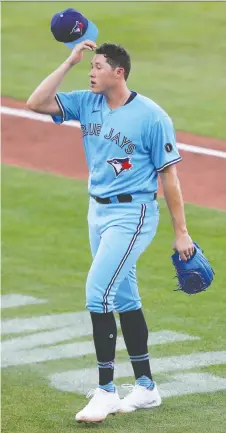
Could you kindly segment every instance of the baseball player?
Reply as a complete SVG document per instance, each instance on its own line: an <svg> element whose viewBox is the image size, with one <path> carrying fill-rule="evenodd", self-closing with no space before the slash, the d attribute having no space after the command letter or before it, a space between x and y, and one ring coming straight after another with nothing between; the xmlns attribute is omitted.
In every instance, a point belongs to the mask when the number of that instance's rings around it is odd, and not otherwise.
<svg viewBox="0 0 226 433"><path fill-rule="evenodd" d="M65 121L74 120L80 121L83 135L83 141L89 172L88 190L90 199L88 214L89 236L93 261L87 277L86 290L86 307L90 311L93 328L93 336L99 372L99 383L88 404L76 416L77 421L92 422L103 421L109 414L119 412L131 412L141 408L152 408L161 404L161 398L151 372L147 345L148 331L139 294L136 276L136 262L155 236L159 220L159 212L157 200L157 182L159 173L161 179L165 198L171 215L175 236L174 249L178 251L182 260L186 261L193 253L194 246L187 230L182 196L175 164L182 160L177 149L174 128L170 117L152 100L129 89L127 83L131 65L129 53L121 46L105 43L97 48L96 43L90 40L85 40L75 46L66 61L42 82L27 101L28 108L36 112L50 114L56 124L60 124ZM114 312L119 313L122 332L135 375L135 385L126 397L120 400L114 381L114 365L117 331ZM90 90L74 91L70 93L58 92L58 89L66 74L82 60L85 50L95 51L90 68Z"/></svg>

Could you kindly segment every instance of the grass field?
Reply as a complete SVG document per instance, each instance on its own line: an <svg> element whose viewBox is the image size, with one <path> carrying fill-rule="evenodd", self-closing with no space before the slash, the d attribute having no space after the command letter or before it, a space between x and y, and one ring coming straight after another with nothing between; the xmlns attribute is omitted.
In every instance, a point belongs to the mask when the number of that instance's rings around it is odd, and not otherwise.
<svg viewBox="0 0 226 433"><path fill-rule="evenodd" d="M69 179L12 167L3 167L2 177L3 181L2 200L3 208L2 225L3 261L2 294L21 294L46 299L48 303L2 309L3 326L5 321L16 317L20 319L65 313L84 311L84 289L87 272L91 262L86 221L87 204L86 183ZM23 364L23 360L17 365L2 369L2 413L2 433L44 433L101 432L139 433L143 432L170 433L224 433L226 428L225 406L226 402L226 390L212 393L184 395L165 399L163 405L156 410L108 418L104 424L91 427L75 424L73 417L75 412L84 405L84 396L70 392L63 392L50 386L49 375L86 368L95 367L95 357L93 353L78 357L70 358L50 359L44 362ZM172 239L171 223L164 202L160 199L161 219L157 235L151 247L147 250L138 263L138 276L149 330L155 332L166 330L188 334L201 339L150 346L151 358L188 355L192 357L195 353L221 351L226 348L225 327L225 307L226 303L224 245L225 240L222 236L226 223L226 213L215 210L208 210L186 204L188 225L194 239L202 245L216 272L216 280L206 293L191 297L173 291L176 282L172 279L174 272L169 258ZM219 354L219 364L200 367L198 363L191 371L181 367L179 373L207 373L219 378L226 378L226 368L221 363ZM10 338L28 337L32 333L34 342L42 333L33 331L2 335L4 343ZM159 385L172 381L172 374L166 372L154 374ZM86 341L91 341L91 334L81 338L69 338L57 343L59 348L66 343ZM117 363L127 361L126 350L119 350L117 356ZM133 381L132 377L118 379L117 384ZM45 349L50 351L52 344L43 343ZM30 347L29 356L37 349ZM17 340L14 340L15 357Z"/></svg>
<svg viewBox="0 0 226 433"><path fill-rule="evenodd" d="M50 31L50 20L54 13L71 6L80 10L96 23L100 30L99 43L109 41L124 44L132 55L132 73L128 83L130 87L149 96L165 108L173 118L176 129L222 138L226 137L225 110L226 64L226 40L225 36L226 14L226 3L214 2L187 2L164 3L150 2L118 2L114 4L106 2L70 2L3 2L2 8L2 94L25 100L37 85L65 59L69 52L65 46L55 41ZM90 56L87 54L86 60L70 73L65 80L61 88L67 91L76 88L87 88Z"/></svg>

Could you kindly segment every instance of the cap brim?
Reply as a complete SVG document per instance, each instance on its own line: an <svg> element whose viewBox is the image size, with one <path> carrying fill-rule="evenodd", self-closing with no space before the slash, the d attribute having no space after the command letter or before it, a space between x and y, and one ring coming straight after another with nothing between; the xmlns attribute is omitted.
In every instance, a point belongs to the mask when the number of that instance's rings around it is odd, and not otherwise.
<svg viewBox="0 0 226 433"><path fill-rule="evenodd" d="M75 46L83 41L88 39L89 40L94 41L97 39L98 33L98 29L94 23L90 21L88 21L88 26L86 31L84 35L75 41L66 43L65 44L68 48L73 49Z"/></svg>

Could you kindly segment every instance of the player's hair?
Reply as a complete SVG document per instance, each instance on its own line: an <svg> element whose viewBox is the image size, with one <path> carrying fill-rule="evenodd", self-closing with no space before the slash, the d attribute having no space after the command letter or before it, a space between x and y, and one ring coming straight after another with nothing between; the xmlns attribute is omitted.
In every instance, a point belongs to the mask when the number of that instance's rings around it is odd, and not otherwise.
<svg viewBox="0 0 226 433"><path fill-rule="evenodd" d="M114 69L117 67L122 67L124 70L124 77L126 81L128 77L130 72L131 67L131 63L130 56L126 50L120 45L113 44L109 43L105 43L101 45L96 49L96 54L101 54L105 56L107 61L112 68Z"/></svg>

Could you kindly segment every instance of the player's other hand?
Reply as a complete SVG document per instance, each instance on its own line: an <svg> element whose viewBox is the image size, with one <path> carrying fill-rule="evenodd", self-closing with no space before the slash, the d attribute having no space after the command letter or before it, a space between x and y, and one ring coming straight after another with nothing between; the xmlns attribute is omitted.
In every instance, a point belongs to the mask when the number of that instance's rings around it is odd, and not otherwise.
<svg viewBox="0 0 226 433"><path fill-rule="evenodd" d="M71 67L72 66L78 63L82 60L84 53L85 49L86 50L94 51L96 48L97 47L95 42L88 40L86 40L76 45L75 46L72 51L70 55L67 60Z"/></svg>
<svg viewBox="0 0 226 433"><path fill-rule="evenodd" d="M188 233L185 233L181 234L177 234L173 245L173 249L176 251L178 251L180 256L183 261L186 261L193 255L194 251L194 245L192 240Z"/></svg>

